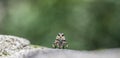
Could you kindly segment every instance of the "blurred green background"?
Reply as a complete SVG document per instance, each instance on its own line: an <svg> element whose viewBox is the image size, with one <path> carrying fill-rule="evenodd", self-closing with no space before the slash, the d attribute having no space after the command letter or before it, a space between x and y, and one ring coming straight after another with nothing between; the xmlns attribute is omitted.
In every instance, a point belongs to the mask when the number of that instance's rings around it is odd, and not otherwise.
<svg viewBox="0 0 120 58"><path fill-rule="evenodd" d="M65 33L66 39L68 41L69 45L69 49L84 50L102 49L105 48L116 48L120 47L120 0L0 0L0 34L5 34L18 36L26 38L30 40L32 44L35 44L48 47L51 47L51 45L54 41L57 34L57 33L61 32Z"/></svg>

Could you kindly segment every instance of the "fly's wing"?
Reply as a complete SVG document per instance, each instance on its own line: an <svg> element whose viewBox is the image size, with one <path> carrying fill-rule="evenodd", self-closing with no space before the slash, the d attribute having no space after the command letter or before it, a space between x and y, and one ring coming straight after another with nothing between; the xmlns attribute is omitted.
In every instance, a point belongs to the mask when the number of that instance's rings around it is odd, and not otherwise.
<svg viewBox="0 0 120 58"><path fill-rule="evenodd" d="M59 47L59 39L56 39L54 43L52 45L53 48L55 48Z"/></svg>

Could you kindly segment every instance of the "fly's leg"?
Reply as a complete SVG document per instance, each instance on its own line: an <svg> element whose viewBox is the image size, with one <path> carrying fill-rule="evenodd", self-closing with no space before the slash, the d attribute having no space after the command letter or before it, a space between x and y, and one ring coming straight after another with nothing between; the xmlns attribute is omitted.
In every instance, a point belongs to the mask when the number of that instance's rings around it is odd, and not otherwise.
<svg viewBox="0 0 120 58"><path fill-rule="evenodd" d="M56 43L53 43L52 46L53 48L57 48Z"/></svg>
<svg viewBox="0 0 120 58"><path fill-rule="evenodd" d="M68 48L68 43L67 42L63 42L63 49L66 48Z"/></svg>

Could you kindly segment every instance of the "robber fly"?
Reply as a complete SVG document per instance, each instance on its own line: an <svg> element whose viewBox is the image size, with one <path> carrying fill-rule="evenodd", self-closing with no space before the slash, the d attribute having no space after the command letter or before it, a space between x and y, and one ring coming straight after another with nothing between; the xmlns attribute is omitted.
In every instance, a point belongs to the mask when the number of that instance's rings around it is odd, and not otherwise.
<svg viewBox="0 0 120 58"><path fill-rule="evenodd" d="M67 43L65 38L64 33L58 33L58 35L57 35L55 40L53 44L52 45L53 48L57 48L61 49L68 48L68 43Z"/></svg>

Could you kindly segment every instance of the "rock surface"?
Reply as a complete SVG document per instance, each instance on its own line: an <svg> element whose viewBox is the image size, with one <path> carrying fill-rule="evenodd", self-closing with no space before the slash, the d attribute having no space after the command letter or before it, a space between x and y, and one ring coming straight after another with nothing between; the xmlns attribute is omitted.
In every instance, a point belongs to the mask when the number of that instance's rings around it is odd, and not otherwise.
<svg viewBox="0 0 120 58"><path fill-rule="evenodd" d="M18 37L14 36L6 35L0 35L0 58L120 58L120 50L119 48L113 49L96 50L92 51L79 51L75 50L61 49L54 49L42 47L37 47L37 48L31 45L29 41L23 38Z"/></svg>
<svg viewBox="0 0 120 58"><path fill-rule="evenodd" d="M29 46L30 44L31 43L27 40L19 37L7 35L0 35L0 57L3 57L12 55L22 50L28 49L32 49L33 48Z"/></svg>
<svg viewBox="0 0 120 58"><path fill-rule="evenodd" d="M26 53L23 52L20 56L20 53L19 55L17 54L16 56L10 57L13 58L120 58L119 54L120 56L120 49L109 49L97 51L77 51L73 50L59 49L37 49L29 51ZM18 56L20 57L15 57Z"/></svg>

